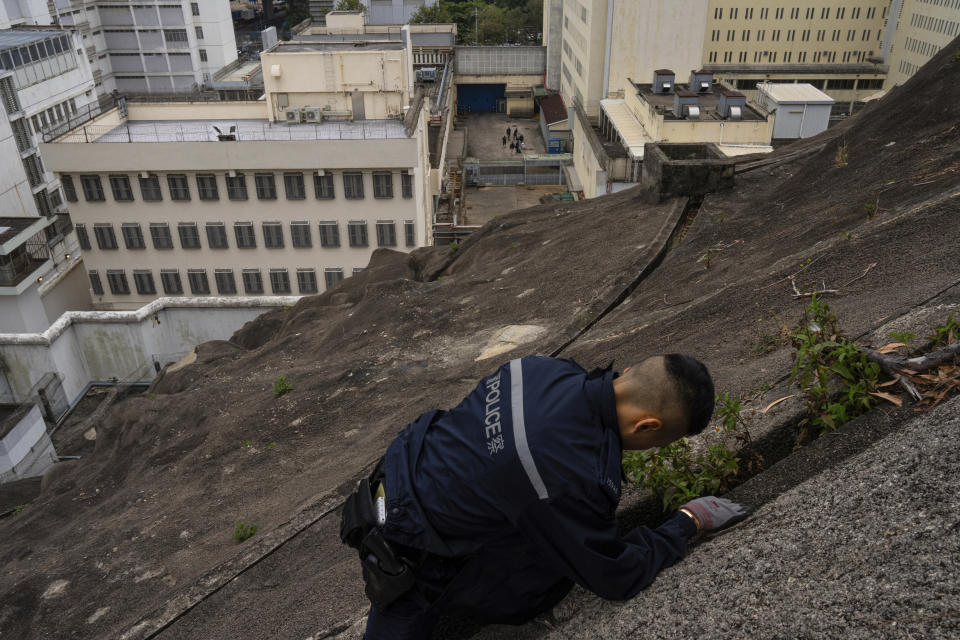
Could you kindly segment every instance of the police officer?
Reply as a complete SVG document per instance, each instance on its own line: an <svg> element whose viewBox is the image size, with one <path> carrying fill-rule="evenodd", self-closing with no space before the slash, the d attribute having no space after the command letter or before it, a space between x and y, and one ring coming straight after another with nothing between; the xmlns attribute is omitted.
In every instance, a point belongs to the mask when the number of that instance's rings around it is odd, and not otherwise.
<svg viewBox="0 0 960 640"><path fill-rule="evenodd" d="M648 358L619 376L609 369L588 372L573 361L532 356L511 361L483 380L455 409L427 412L405 428L389 447L380 465L345 504L340 536L359 550L371 605L365 636L368 640L428 638L440 612L468 612L481 621L519 624L553 607L577 583L606 599L627 600L651 583L658 572L684 557L689 539L700 531L718 529L747 517L748 508L721 498L708 497L690 501L656 530L640 526L621 536L614 513L621 495L621 450L659 447L700 432L708 423L714 407L714 387L706 366L689 356L673 354Z"/></svg>

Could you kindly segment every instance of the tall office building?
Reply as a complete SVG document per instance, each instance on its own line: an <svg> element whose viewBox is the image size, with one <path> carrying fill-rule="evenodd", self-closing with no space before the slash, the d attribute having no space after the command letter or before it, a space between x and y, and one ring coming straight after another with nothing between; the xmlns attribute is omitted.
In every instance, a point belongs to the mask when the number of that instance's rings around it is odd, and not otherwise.
<svg viewBox="0 0 960 640"><path fill-rule="evenodd" d="M891 88L906 81L933 56L960 34L960 0L893 0L891 14L899 19L896 25L896 34L892 39L892 46L890 54L889 71L885 88Z"/></svg>
<svg viewBox="0 0 960 640"><path fill-rule="evenodd" d="M187 0L139 0L135 3L103 3L84 0L51 0L55 19L64 27L77 29L81 34L84 49L92 68L98 93L107 94L115 90L124 93L159 93L188 92L198 88L211 79L214 73L237 59L237 51L229 2L191 2Z"/></svg>
<svg viewBox="0 0 960 640"><path fill-rule="evenodd" d="M891 1L885 0L764 2L748 0L544 0L544 39L548 48L547 83L554 82L568 104L579 103L591 117L598 115L600 100L626 89L629 80L649 83L654 69L673 69L682 78L693 69L706 69L719 79L727 81L752 98L758 81L810 82L840 102L858 101L882 88L887 66L883 58L885 29Z"/></svg>

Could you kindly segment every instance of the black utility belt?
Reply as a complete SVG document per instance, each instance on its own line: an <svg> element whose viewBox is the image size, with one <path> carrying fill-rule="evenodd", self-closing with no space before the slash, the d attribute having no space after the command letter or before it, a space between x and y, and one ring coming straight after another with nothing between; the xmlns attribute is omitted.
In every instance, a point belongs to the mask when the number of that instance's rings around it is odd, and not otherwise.
<svg viewBox="0 0 960 640"><path fill-rule="evenodd" d="M382 534L383 519L378 517L375 491L383 486L382 459L371 476L360 481L356 490L346 501L342 511L340 534L342 542L357 550L363 567L366 584L365 593L375 607L381 609L387 606L410 590L414 585L416 577L413 565L409 560L398 555Z"/></svg>

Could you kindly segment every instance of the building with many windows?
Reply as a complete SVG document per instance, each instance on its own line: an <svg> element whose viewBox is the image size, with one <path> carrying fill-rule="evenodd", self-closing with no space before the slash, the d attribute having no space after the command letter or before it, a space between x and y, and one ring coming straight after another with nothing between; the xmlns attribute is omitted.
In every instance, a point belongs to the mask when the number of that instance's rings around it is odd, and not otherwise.
<svg viewBox="0 0 960 640"><path fill-rule="evenodd" d="M52 23L47 0L4 0L0 5L0 30L25 25L48 25Z"/></svg>
<svg viewBox="0 0 960 640"><path fill-rule="evenodd" d="M906 81L933 56L960 34L960 0L893 0L891 12L895 16L899 16L890 56L889 71L885 88L889 89Z"/></svg>
<svg viewBox="0 0 960 640"><path fill-rule="evenodd" d="M22 27L0 31L0 196L0 332L44 330L65 310L90 308L90 302L82 279L77 283L79 253L60 183L38 150L44 135L89 112L97 104L90 67L86 59L77 53L79 39L76 34L53 27Z"/></svg>
<svg viewBox="0 0 960 640"><path fill-rule="evenodd" d="M229 2L174 0L139 0L135 3L125 2L96 2L88 0L51 0L55 20L64 27L79 30L84 50L91 65L98 94L107 94L115 90L124 93L158 93L189 92L202 86L212 78L214 73L237 59L237 50Z"/></svg>
<svg viewBox="0 0 960 640"><path fill-rule="evenodd" d="M640 81L648 76L650 69L667 68L684 74L693 69L706 69L753 100L757 83L767 81L809 83L826 92L839 103L858 101L882 88L888 65L884 56L885 27L890 10L890 0L766 2L754 0L675 0L668 3L649 0L544 0L544 40L548 49L547 82L552 78L568 104L580 103L590 117L598 116L601 99L619 96L630 80Z"/></svg>
<svg viewBox="0 0 960 640"><path fill-rule="evenodd" d="M131 103L124 109L116 108L42 146L59 176L70 205L83 253L95 306L101 309L135 309L160 296L296 295L321 292L365 267L377 247L406 250L427 244L433 228L426 110L414 87L409 34L400 42L282 42L263 54L265 101L214 103Z"/></svg>

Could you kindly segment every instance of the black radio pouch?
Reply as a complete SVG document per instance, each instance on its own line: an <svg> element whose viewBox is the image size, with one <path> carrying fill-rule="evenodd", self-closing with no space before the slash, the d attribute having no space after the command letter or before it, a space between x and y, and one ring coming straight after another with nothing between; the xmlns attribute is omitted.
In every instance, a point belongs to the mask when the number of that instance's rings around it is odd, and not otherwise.
<svg viewBox="0 0 960 640"><path fill-rule="evenodd" d="M353 548L358 550L366 583L365 593L376 609L383 609L412 588L417 577L410 563L397 555L383 536L377 522L369 480L365 478L361 480L356 491L347 499L342 512L340 534L342 542Z"/></svg>

